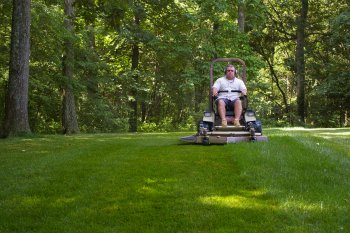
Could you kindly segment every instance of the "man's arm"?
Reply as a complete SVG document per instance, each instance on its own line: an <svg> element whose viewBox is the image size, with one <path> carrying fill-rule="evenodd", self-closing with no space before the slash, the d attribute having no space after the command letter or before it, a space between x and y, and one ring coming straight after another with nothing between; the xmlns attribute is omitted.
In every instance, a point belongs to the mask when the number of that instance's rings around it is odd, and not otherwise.
<svg viewBox="0 0 350 233"><path fill-rule="evenodd" d="M220 78L216 80L212 87L212 94L213 96L217 96L220 89L221 84L220 83Z"/></svg>
<svg viewBox="0 0 350 233"><path fill-rule="evenodd" d="M246 86L242 80L240 88L242 96L243 95L247 95L247 90Z"/></svg>
<svg viewBox="0 0 350 233"><path fill-rule="evenodd" d="M212 90L212 94L213 96L217 96L218 94L218 89L215 87L213 87Z"/></svg>

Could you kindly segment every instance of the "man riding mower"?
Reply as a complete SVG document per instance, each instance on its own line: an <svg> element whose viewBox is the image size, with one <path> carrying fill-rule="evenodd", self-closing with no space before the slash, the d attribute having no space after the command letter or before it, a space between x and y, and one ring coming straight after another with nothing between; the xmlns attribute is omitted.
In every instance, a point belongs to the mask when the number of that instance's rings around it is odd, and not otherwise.
<svg viewBox="0 0 350 233"><path fill-rule="evenodd" d="M219 144L234 143L244 141L266 141L267 137L262 135L262 131L261 122L257 119L254 111L247 108L247 104L246 71L246 66L244 61L238 58L217 58L212 61L210 67L210 89L209 108L204 113L202 120L198 123L197 134L191 136L180 138L184 141L200 144ZM213 67L216 62L238 62L242 67L242 75L241 79L236 77L236 70L234 66L230 64L225 67L225 76L216 80L213 85ZM216 102L217 109L213 107Z"/></svg>

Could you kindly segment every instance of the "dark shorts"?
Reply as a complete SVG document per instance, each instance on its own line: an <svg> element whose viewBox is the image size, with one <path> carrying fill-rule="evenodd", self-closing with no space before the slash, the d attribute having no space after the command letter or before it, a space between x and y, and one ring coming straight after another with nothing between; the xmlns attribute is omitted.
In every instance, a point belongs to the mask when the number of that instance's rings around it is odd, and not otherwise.
<svg viewBox="0 0 350 233"><path fill-rule="evenodd" d="M232 101L226 98L221 98L219 99L220 98L216 99L215 103L216 103L217 105L219 100L223 100L225 102L226 108L226 109L231 110L235 109L234 108L234 103L240 99L238 98L236 98L236 99Z"/></svg>

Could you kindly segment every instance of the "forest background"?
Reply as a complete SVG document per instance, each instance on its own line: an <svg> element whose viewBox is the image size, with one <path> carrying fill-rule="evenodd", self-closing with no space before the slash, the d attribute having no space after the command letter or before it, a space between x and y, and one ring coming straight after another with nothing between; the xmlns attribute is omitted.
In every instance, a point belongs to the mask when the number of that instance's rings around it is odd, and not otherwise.
<svg viewBox="0 0 350 233"><path fill-rule="evenodd" d="M217 57L237 57L243 59L247 64L249 104L266 126L349 127L350 91L350 0L344 0L185 0L1 0L0 8L0 134L7 135L24 133L135 132L194 130L197 121L207 107L209 98L209 63ZM222 77L224 64L215 65L215 77ZM28 54L28 71L22 72L17 68L27 64L21 53ZM28 47L19 38L29 40Z"/></svg>

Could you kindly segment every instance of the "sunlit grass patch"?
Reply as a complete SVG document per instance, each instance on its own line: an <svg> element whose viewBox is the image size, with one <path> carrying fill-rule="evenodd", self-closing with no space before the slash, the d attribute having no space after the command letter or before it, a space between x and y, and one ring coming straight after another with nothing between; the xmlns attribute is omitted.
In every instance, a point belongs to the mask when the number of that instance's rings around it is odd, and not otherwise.
<svg viewBox="0 0 350 233"><path fill-rule="evenodd" d="M251 191L252 190L248 191L239 192L235 195L225 196L207 196L201 197L200 196L199 201L204 204L222 207L226 208L249 209L256 209L273 208L275 207L271 204L273 203L266 202L266 195L269 195L263 190L257 190Z"/></svg>

